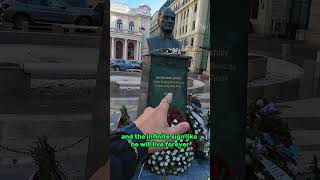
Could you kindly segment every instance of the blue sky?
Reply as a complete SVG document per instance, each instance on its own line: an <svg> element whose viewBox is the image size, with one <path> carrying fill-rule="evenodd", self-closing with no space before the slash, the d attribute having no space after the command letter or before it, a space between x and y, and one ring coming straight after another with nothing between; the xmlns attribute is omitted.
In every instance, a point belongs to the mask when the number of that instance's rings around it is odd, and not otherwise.
<svg viewBox="0 0 320 180"><path fill-rule="evenodd" d="M165 0L115 0L113 1L119 2L123 2L128 4L130 8L135 8L139 6L140 5L145 4L149 6L150 6L151 10L151 14L152 16L155 12L157 10L167 1Z"/></svg>

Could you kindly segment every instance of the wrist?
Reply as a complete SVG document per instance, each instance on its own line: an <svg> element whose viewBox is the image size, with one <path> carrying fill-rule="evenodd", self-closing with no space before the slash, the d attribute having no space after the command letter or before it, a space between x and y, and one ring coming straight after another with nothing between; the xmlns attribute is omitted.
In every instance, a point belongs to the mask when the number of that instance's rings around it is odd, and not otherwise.
<svg viewBox="0 0 320 180"><path fill-rule="evenodd" d="M142 124L142 123L135 121L137 122L132 123L134 124L135 124L135 125L141 132L141 133L145 135L146 133L147 135L147 131L145 130L143 125Z"/></svg>
<svg viewBox="0 0 320 180"><path fill-rule="evenodd" d="M133 123L131 124L119 129L119 131L125 134L131 135L132 134L136 134L143 135L144 133L137 127L135 123ZM142 160L146 156L148 152L148 148L144 147L142 147L138 146L138 147L133 148L136 152L138 157L138 161ZM131 140L130 140L131 142L136 143L144 143L147 141L144 139L135 139L135 137Z"/></svg>

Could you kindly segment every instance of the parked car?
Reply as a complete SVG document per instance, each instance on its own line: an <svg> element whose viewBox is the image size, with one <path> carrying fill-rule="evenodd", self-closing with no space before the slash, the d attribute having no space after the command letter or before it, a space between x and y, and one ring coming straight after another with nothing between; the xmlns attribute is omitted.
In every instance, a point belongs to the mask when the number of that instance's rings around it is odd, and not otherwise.
<svg viewBox="0 0 320 180"><path fill-rule="evenodd" d="M112 69L114 69L116 71L120 71L128 69L134 69L134 66L127 60L119 59L115 59L117 60L111 60L110 64Z"/></svg>
<svg viewBox="0 0 320 180"><path fill-rule="evenodd" d="M22 22L27 21L33 23L63 23L67 24L88 25L97 25L99 16L99 13L93 9L84 6L79 3L79 7L74 4L70 4L65 1L61 0L5 0L2 4L3 14L5 20L13 22L16 28L22 28Z"/></svg>
<svg viewBox="0 0 320 180"><path fill-rule="evenodd" d="M132 65L134 70L135 69L142 69L142 63L140 61L134 60L129 60L129 61Z"/></svg>

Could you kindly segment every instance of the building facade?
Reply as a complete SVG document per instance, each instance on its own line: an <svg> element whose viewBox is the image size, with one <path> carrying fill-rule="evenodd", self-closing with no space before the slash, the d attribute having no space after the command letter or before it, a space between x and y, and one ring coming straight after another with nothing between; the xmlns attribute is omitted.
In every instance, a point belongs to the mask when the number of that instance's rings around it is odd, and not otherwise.
<svg viewBox="0 0 320 180"><path fill-rule="evenodd" d="M210 47L209 39L210 29L209 31L210 26L209 22L210 2L209 0L169 0L161 7L169 7L176 13L176 17L175 28L173 33L175 38L182 43L183 51L186 51L188 55L192 56L192 58L189 69L193 72L205 72L206 74L210 74L208 66L210 66L208 61L209 59L208 51L205 49ZM152 27L151 32L152 36L156 35L159 32L157 23L159 15L155 14L152 19Z"/></svg>
<svg viewBox="0 0 320 180"><path fill-rule="evenodd" d="M282 36L297 40L304 40L314 44L320 45L320 25L319 21L320 15L320 0L250 0L250 10L249 14L254 33L259 34L265 36L269 36L282 35Z"/></svg>
<svg viewBox="0 0 320 180"><path fill-rule="evenodd" d="M117 3L112 2L110 6L110 45L111 49L110 51L111 59L141 60L142 55L146 53L148 48L146 39L150 37L150 21L151 17L150 12L150 7L146 5L142 5L137 8L129 8L127 4Z"/></svg>
<svg viewBox="0 0 320 180"><path fill-rule="evenodd" d="M188 55L192 56L191 64L190 65L190 70L193 72L201 72L207 70L208 60L208 51L203 48L209 48L209 44L206 44L205 39L208 39L208 35L211 31L206 31L209 27L209 18L208 14L209 10L209 0L174 0L170 6L176 13L176 23L174 33L175 38L181 42L183 46L183 51L186 51Z"/></svg>
<svg viewBox="0 0 320 180"><path fill-rule="evenodd" d="M310 17L308 21L308 28L307 39L310 43L315 44L319 46L320 46L320 22L319 24L320 18L320 0L312 0L311 6L310 9Z"/></svg>
<svg viewBox="0 0 320 180"><path fill-rule="evenodd" d="M291 1L293 0L250 0L250 8L249 15L252 26L255 33L267 36L275 34L282 35L286 35L287 31L287 24L289 23L290 19L290 13Z"/></svg>
<svg viewBox="0 0 320 180"><path fill-rule="evenodd" d="M156 11L152 17L151 20L150 36L150 37L154 37L158 34L159 34L158 18L158 15L159 11Z"/></svg>

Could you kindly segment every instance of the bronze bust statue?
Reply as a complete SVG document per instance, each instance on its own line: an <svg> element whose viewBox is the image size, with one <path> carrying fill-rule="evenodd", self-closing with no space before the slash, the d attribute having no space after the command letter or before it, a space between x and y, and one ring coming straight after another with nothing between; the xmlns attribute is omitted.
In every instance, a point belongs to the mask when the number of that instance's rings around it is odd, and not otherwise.
<svg viewBox="0 0 320 180"><path fill-rule="evenodd" d="M151 38L147 38L147 43L149 48L149 52L152 52L157 49L167 48L174 49L181 49L182 47L180 42L173 37L173 31L175 23L175 20L176 16L174 11L170 8L166 8L159 9L159 14L158 23L160 30L160 32L158 36Z"/></svg>

